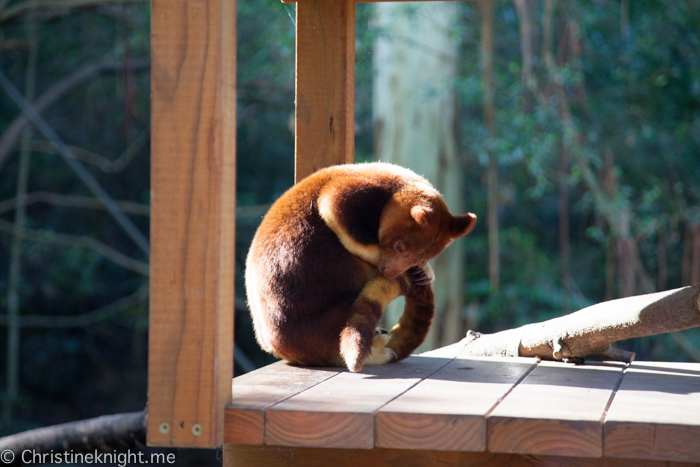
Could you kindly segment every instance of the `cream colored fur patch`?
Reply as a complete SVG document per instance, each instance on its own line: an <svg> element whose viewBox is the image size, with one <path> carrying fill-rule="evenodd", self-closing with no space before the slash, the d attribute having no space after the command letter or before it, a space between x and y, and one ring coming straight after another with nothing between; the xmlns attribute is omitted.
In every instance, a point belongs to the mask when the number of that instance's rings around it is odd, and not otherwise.
<svg viewBox="0 0 700 467"><path fill-rule="evenodd" d="M395 279L391 279L380 275L368 282L362 290L358 298L363 297L380 304L381 308L384 309L387 304L399 296L401 292L399 283Z"/></svg>
<svg viewBox="0 0 700 467"><path fill-rule="evenodd" d="M340 223L333 212L331 196L322 196L319 197L318 204L319 212L322 218L325 222L337 236L341 243L349 252L363 260L375 266L379 264L381 256L378 245L365 245L356 241Z"/></svg>
<svg viewBox="0 0 700 467"><path fill-rule="evenodd" d="M396 357L396 353L391 349L387 347L387 345L391 339L391 334L375 334L373 341L371 354L364 360L364 365L382 365L389 362Z"/></svg>

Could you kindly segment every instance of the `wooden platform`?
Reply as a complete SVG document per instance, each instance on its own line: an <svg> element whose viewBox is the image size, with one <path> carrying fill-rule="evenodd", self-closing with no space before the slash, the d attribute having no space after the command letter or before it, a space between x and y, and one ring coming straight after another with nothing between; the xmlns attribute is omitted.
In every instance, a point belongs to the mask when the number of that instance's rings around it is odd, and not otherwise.
<svg viewBox="0 0 700 467"><path fill-rule="evenodd" d="M461 357L461 343L381 367L370 367L355 375L339 368L298 368L281 361L233 380L233 403L226 408L225 433L226 450L234 450L233 465L303 465L322 465L330 459L337 465L368 465L441 465L512 464L515 460L547 459L556 465L665 465L662 461L700 463L700 364L636 362L631 365L602 362L577 366L522 358L487 358Z"/></svg>

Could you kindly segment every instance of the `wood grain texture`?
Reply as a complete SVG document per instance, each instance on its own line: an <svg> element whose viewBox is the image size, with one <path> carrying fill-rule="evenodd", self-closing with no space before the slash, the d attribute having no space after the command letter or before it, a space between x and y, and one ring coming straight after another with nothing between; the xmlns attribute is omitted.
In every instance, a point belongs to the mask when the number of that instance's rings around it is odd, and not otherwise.
<svg viewBox="0 0 700 467"><path fill-rule="evenodd" d="M414 356L400 362L378 367L365 367L361 373L342 373L276 405L266 412L265 443L286 446L304 446L367 449L374 447L374 414L378 409L410 388L439 368L450 362L449 359Z"/></svg>
<svg viewBox="0 0 700 467"><path fill-rule="evenodd" d="M354 91L355 69L355 0L298 0L296 8L296 100L295 125L295 180L299 181L319 169L332 165L354 162Z"/></svg>
<svg viewBox="0 0 700 467"><path fill-rule="evenodd" d="M578 457L601 457L603 452L602 429L602 419L612 395L620 380L623 366L619 364L576 366L553 362L542 362L493 410L488 419L488 451L543 455L556 455Z"/></svg>
<svg viewBox="0 0 700 467"><path fill-rule="evenodd" d="M264 466L287 467L356 467L360 466L373 467L413 467L424 466L429 467L452 466L473 467L485 465L499 467L526 465L512 462L518 456L486 453L469 453L383 449L377 448L369 450L360 449L296 448L268 446L253 446L224 445L224 467L253 467Z"/></svg>
<svg viewBox="0 0 700 467"><path fill-rule="evenodd" d="M470 359L456 359L381 409L376 416L376 446L385 448L472 451L486 451L486 437L487 433L486 416L498 402L536 363L536 359L514 358L474 358Z"/></svg>
<svg viewBox="0 0 700 467"><path fill-rule="evenodd" d="M634 362L627 370L605 418L604 431L605 456L616 457L693 462L700 462L700 368L697 364L679 363Z"/></svg>
<svg viewBox="0 0 700 467"><path fill-rule="evenodd" d="M669 463L661 461L618 459L605 459L575 458L548 456L529 456L513 454L497 454L485 452L464 452L385 449L377 448L370 450L296 448L269 446L247 446L226 444L223 453L223 467L258 467L263 466L286 467L443 467L540 467L691 467L691 463Z"/></svg>
<svg viewBox="0 0 700 467"><path fill-rule="evenodd" d="M200 0L190 1L152 0L152 196L148 400L148 444L153 445L213 447L222 444L224 429L224 408L230 400L233 365L233 348L235 193L235 90L236 62L235 0ZM195 434L194 425L202 426L200 434ZM165 422L169 430L160 430Z"/></svg>
<svg viewBox="0 0 700 467"><path fill-rule="evenodd" d="M284 400L338 374L343 369L309 368L294 366L282 361L280 361L250 373L238 377L233 380L233 400L226 408L225 419L225 442L243 444L262 444L264 440L264 430L265 410L276 403Z"/></svg>

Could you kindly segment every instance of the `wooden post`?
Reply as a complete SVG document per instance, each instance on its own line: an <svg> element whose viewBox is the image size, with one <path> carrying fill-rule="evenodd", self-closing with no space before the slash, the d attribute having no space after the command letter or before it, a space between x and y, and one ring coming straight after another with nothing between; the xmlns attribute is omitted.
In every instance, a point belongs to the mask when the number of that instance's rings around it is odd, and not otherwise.
<svg viewBox="0 0 700 467"><path fill-rule="evenodd" d="M202 447L214 447L222 444L225 405L230 402L233 361L235 175L235 143L236 9L235 0L152 0L152 166L151 255L147 440L149 445Z"/></svg>
<svg viewBox="0 0 700 467"><path fill-rule="evenodd" d="M354 90L355 68L355 0L297 0L296 7L296 101L295 126L295 180L299 181L320 168L354 161Z"/></svg>

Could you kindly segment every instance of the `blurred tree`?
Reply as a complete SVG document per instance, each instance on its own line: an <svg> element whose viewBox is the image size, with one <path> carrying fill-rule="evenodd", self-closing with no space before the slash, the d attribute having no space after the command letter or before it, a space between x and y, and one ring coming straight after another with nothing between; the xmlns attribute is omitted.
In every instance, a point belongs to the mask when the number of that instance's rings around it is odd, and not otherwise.
<svg viewBox="0 0 700 467"><path fill-rule="evenodd" d="M495 88L493 62L493 11L494 5L490 2L483 2L479 4L481 23L480 54L483 110L484 125L489 139L493 139L496 133L494 100ZM487 205L487 220L489 260L488 264L489 276L489 288L491 292L497 292L500 286L499 210L498 171L498 159L492 148L487 147L488 165L486 175ZM490 142L486 142L489 147Z"/></svg>
<svg viewBox="0 0 700 467"><path fill-rule="evenodd" d="M3 434L58 421L66 421L115 410L142 409L144 404L145 315L147 263L142 253L104 212L99 200L90 195L81 181L56 156L56 151L31 125L4 91L0 96L0 165L5 176L0 178L0 240L9 268L0 273L0 286L8 292L0 303L9 312L0 316L0 324L6 325L3 407ZM97 185L123 201L118 208L137 216L131 220L141 232L147 232L148 196L148 92L148 44L148 8L143 1L43 2L4 2L0 7L0 67L46 121L70 146ZM116 376L122 390L105 383Z"/></svg>
<svg viewBox="0 0 700 467"><path fill-rule="evenodd" d="M458 5L451 2L427 2L414 4L380 3L375 5L375 22L379 33L374 44L373 116L376 159L408 167L427 178L445 197L447 203L453 213L462 213L464 208L459 187L461 171L458 164L455 129L456 107L454 85L459 60L455 31ZM435 258L433 265L437 280L432 283L436 298L436 314L431 331L422 348L429 349L459 340L464 334L462 319L464 277L462 256L448 252ZM387 321L391 324L396 322L403 311L403 301L399 300L387 309ZM456 244L450 251L459 248Z"/></svg>

